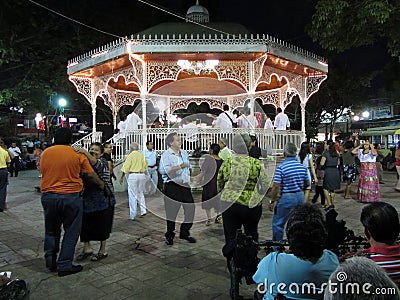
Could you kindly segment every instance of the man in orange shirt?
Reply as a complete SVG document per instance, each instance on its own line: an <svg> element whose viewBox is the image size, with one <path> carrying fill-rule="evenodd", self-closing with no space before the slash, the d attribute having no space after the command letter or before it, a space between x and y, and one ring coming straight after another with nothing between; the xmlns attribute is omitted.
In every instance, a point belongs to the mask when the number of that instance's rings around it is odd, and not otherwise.
<svg viewBox="0 0 400 300"><path fill-rule="evenodd" d="M72 263L76 246L81 228L83 209L83 201L80 195L83 185L81 174L83 174L103 189L104 184L93 170L86 156L77 152L71 147L72 137L72 131L68 128L61 128L57 130L54 139L54 145L46 149L42 154L40 160L40 165L42 174L41 189L42 195L41 200L44 211L45 225L45 237L44 246L46 266L52 272L56 271L58 266L58 276L65 276L79 272L84 268L80 265L73 265ZM60 249L61 229L62 225L64 229L64 234L59 255L57 261L57 255Z"/></svg>

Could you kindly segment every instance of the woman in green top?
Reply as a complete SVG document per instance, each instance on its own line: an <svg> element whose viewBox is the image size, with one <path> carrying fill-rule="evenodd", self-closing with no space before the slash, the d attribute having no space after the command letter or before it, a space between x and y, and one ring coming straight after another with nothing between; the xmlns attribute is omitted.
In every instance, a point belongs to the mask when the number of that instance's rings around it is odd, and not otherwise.
<svg viewBox="0 0 400 300"><path fill-rule="evenodd" d="M221 194L222 215L225 239L225 244L222 249L223 255L227 258L228 264L233 255L235 244L236 233L243 225L245 234L253 237L254 241L258 239L258 225L262 212L262 199L268 188L268 180L263 167L258 159L253 158L248 155L251 142L251 137L247 134L235 135L233 139L233 147L234 154L223 162L218 173L217 184L218 190Z"/></svg>

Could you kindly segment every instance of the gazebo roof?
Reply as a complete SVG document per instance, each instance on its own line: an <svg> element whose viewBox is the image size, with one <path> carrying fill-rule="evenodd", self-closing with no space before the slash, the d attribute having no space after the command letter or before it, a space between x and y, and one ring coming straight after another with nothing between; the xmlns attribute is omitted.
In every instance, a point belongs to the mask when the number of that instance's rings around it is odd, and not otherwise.
<svg viewBox="0 0 400 300"><path fill-rule="evenodd" d="M138 34L129 38L123 38L98 48L68 61L67 71L68 75L88 76L92 77L109 71L124 68L130 65L129 54L139 55L144 61L155 60L175 61L179 59L199 60L214 59L242 60L253 61L267 53L271 59L286 63L285 69L289 71L298 72L307 67L309 73L328 73L328 66L324 58L275 38L267 35L240 34L210 34L202 33L187 34L178 32L174 34ZM193 28L194 24L181 23L183 30ZM173 23L169 29L174 28L177 23ZM163 27L155 26L155 29ZM278 62L275 66L280 67Z"/></svg>
<svg viewBox="0 0 400 300"><path fill-rule="evenodd" d="M206 26L203 26L189 22L185 23L181 22L164 22L166 23L161 23L138 33L139 36L146 35L144 36L155 35L173 35L173 34L177 35L181 34L182 35L196 35L198 34L202 36L204 33L207 37L209 34L213 35L218 34L220 36L221 32L234 35L238 35L240 34L244 36L246 34L250 35L252 33L246 27L240 24L228 22L212 22L204 24Z"/></svg>
<svg viewBox="0 0 400 300"><path fill-rule="evenodd" d="M240 61L244 62L255 61L268 53L268 59L266 63L286 71L302 75L313 74L326 74L329 70L324 58L267 35L252 34L245 26L236 23L208 22L208 10L199 4L199 0L187 10L186 22L174 22L162 23L142 31L130 37L125 37L72 59L68 62L67 71L68 75L83 76L91 78L126 68L131 65L131 56L135 54L140 61L157 61L155 62L186 60L198 61L203 60L219 60Z"/></svg>

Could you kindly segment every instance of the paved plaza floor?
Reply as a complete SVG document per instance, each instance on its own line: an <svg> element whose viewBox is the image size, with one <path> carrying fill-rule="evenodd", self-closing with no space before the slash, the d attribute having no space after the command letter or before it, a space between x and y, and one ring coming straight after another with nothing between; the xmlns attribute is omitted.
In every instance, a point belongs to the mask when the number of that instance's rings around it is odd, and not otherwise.
<svg viewBox="0 0 400 300"><path fill-rule="evenodd" d="M115 214L113 232L108 243L109 257L97 262L83 261L84 269L81 273L59 278L56 273L51 273L46 269L43 254L44 223L40 195L33 187L39 185L40 179L36 170L28 170L20 173L19 178L10 178L7 201L9 209L0 215L0 271L11 271L13 278L25 279L29 283L31 291L30 299L151 299L229 299L229 275L221 250L224 239L222 225L216 224L207 228L204 222L195 223L190 232L199 241L193 245L176 237L173 247L164 244L165 220L149 212L145 217L133 221L129 220L129 210L127 206L127 193L116 193L117 203ZM339 219L344 219L349 227L359 234L364 234L358 219L363 205L353 200L345 200L342 194L337 194L335 200L336 207L339 214ZM388 202L400 209L400 194L393 189L396 179L396 172L385 172L384 177L385 184L381 186L384 201ZM270 239L272 235L271 226L272 215L265 204L262 218L259 226L260 240ZM241 288L241 294L247 299L251 299L255 286L248 286L244 283ZM156 197L150 201L162 203L162 197ZM77 255L82 249L80 242L75 250ZM98 243L94 243L94 250L98 249Z"/></svg>

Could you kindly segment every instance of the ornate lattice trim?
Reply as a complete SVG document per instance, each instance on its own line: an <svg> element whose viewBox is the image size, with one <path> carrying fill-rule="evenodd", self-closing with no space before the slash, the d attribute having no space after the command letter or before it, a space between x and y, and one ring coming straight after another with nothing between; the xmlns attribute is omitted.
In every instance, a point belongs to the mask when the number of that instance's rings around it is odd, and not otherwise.
<svg viewBox="0 0 400 300"><path fill-rule="evenodd" d="M75 85L77 92L81 94L87 99L89 103L93 104L93 101L95 101L94 92L94 87L93 80L92 78L77 76L69 76L69 80Z"/></svg>
<svg viewBox="0 0 400 300"><path fill-rule="evenodd" d="M319 88L323 81L324 81L327 79L327 75L321 75L317 76L312 76L307 78L306 81L306 88L307 86L306 97L305 102L307 102L310 97L319 90Z"/></svg>

